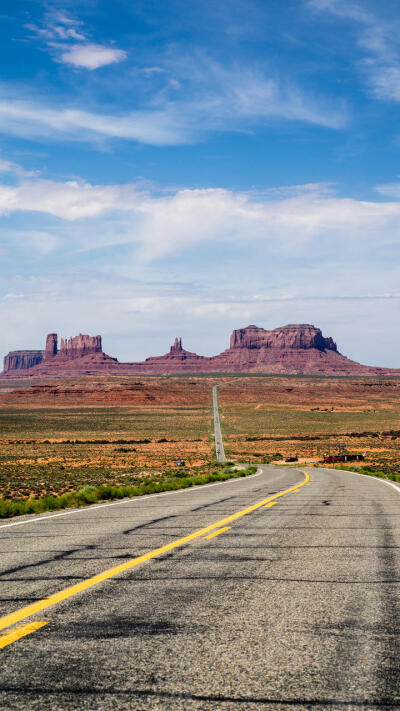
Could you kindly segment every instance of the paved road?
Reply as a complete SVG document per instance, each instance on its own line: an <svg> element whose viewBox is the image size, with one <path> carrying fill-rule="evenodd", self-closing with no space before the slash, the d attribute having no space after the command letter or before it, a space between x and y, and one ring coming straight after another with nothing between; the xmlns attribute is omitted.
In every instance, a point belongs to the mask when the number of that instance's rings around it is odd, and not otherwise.
<svg viewBox="0 0 400 711"><path fill-rule="evenodd" d="M216 457L218 462L225 462L226 460L223 442L220 425L219 409L218 404L218 384L212 388L213 406L214 430Z"/></svg>
<svg viewBox="0 0 400 711"><path fill-rule="evenodd" d="M340 471L309 469L312 480L293 490L306 477L300 470L265 466L258 476L205 487L47 516L2 523L0 530L0 603L2 616L35 603L44 609L4 630L9 636L31 623L48 623L1 649L0 709L48 710L117 709L241 710L246 709L400 709L399 589L400 585L399 528L400 493L378 480ZM92 576L121 565L129 568L51 606L41 600L74 585L83 585ZM171 543L175 546L139 566L128 561ZM190 535L205 528L200 535Z"/></svg>

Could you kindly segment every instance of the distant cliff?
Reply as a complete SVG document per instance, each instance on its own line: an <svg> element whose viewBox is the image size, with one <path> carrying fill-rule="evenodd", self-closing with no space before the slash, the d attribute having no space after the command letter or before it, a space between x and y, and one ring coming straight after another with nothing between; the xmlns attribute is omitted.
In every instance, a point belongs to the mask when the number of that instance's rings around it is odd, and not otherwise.
<svg viewBox="0 0 400 711"><path fill-rule="evenodd" d="M43 367L50 362L59 366L65 365L66 361L81 358L87 355L97 353L102 354L102 340L100 335L92 336L80 334L75 337L67 339L61 339L60 349L58 349L58 337L56 333L47 334L46 343L44 351L24 350L12 351L7 354L4 359L4 367L3 374L12 372L25 371L30 369L43 363Z"/></svg>
<svg viewBox="0 0 400 711"><path fill-rule="evenodd" d="M320 329L308 324L303 324L299 325L289 325L269 331L259 327L252 325L242 329L234 330L230 339L230 349L243 348L255 349L264 348L297 349L316 349L321 351L328 350L337 350L336 343L330 338L324 338Z"/></svg>
<svg viewBox="0 0 400 711"><path fill-rule="evenodd" d="M40 350L18 350L9 352L4 358L4 373L11 371L27 370L38 364L43 360L44 352Z"/></svg>
<svg viewBox="0 0 400 711"><path fill-rule="evenodd" d="M341 354L332 338L324 337L320 329L310 324L292 324L271 330L267 330L253 325L234 330L230 338L230 347L221 354L211 357L205 357L183 349L181 338L176 338L168 353L161 356L150 357L140 362L119 363L116 359L103 353L101 336L80 335L67 339L61 339L59 349L57 333L48 334L44 351L13 351L5 357L2 377L20 376L43 377L64 377L89 374L161 374L186 372L307 374L332 375L400 375L400 370L366 366L351 360Z"/></svg>

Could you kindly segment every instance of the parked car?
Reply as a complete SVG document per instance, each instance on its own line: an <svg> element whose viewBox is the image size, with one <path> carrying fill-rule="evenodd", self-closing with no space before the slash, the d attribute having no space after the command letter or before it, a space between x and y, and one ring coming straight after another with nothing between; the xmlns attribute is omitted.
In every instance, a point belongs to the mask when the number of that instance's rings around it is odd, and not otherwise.
<svg viewBox="0 0 400 711"><path fill-rule="evenodd" d="M323 459L321 463L350 462L355 461L365 461L365 454L348 454L342 453L335 455L324 455Z"/></svg>

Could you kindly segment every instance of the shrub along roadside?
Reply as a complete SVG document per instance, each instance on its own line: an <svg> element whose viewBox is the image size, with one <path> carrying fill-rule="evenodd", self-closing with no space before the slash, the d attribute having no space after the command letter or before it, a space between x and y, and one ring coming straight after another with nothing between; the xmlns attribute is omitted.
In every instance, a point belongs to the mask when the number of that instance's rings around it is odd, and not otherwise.
<svg viewBox="0 0 400 711"><path fill-rule="evenodd" d="M31 514L68 508L75 508L109 500L146 495L166 491L170 491L236 478L244 477L256 473L257 466L250 466L244 469L239 469L229 466L202 476L183 476L167 478L157 482L152 481L142 483L138 485L112 486L114 485L87 486L75 492L71 492L58 496L49 495L39 498L32 497L24 500L18 500L0 499L0 518L8 518L19 515Z"/></svg>
<svg viewBox="0 0 400 711"><path fill-rule="evenodd" d="M351 466L343 465L336 465L338 466L329 467L335 469L354 472L388 480L400 483L400 474L392 473L388 473L378 469L372 466L360 467Z"/></svg>

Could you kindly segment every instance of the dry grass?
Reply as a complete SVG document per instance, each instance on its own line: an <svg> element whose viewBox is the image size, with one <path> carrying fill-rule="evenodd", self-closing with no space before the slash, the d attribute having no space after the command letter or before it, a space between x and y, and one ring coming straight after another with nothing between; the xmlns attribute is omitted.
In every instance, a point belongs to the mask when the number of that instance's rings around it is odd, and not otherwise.
<svg viewBox="0 0 400 711"><path fill-rule="evenodd" d="M134 483L138 478L170 475L175 460L184 459L189 469L207 471L211 465L212 451L210 400L210 385L205 385L203 380L158 378L122 382L88 378L73 381L42 384L21 388L17 382L13 390L0 394L0 496L13 498L34 495L57 494L74 491L82 486L112 483L118 485Z"/></svg>
<svg viewBox="0 0 400 711"><path fill-rule="evenodd" d="M361 378L277 378L245 378L230 383L218 391L222 408L222 425L228 455L233 459L240 458L259 460L279 451L284 457L297 455L301 461L318 460L325 452L336 453L341 442L347 451L357 453L368 451L368 463L385 467L387 471L400 472L400 380Z"/></svg>
<svg viewBox="0 0 400 711"><path fill-rule="evenodd" d="M369 450L368 460L390 472L400 471L400 380L357 378L265 377L261 376L225 378L187 376L183 377L87 378L34 384L30 387L15 381L0 389L0 496L11 498L67 493L87 485L98 486L103 484L130 485L146 479L158 481L174 472L174 460L185 459L188 473L206 473L212 470L213 448L211 413L211 385L224 380L227 384L219 392L226 452L231 459L261 461L277 451L285 457L296 455L306 461L319 459L325 452L336 452L340 441L353 453Z"/></svg>

